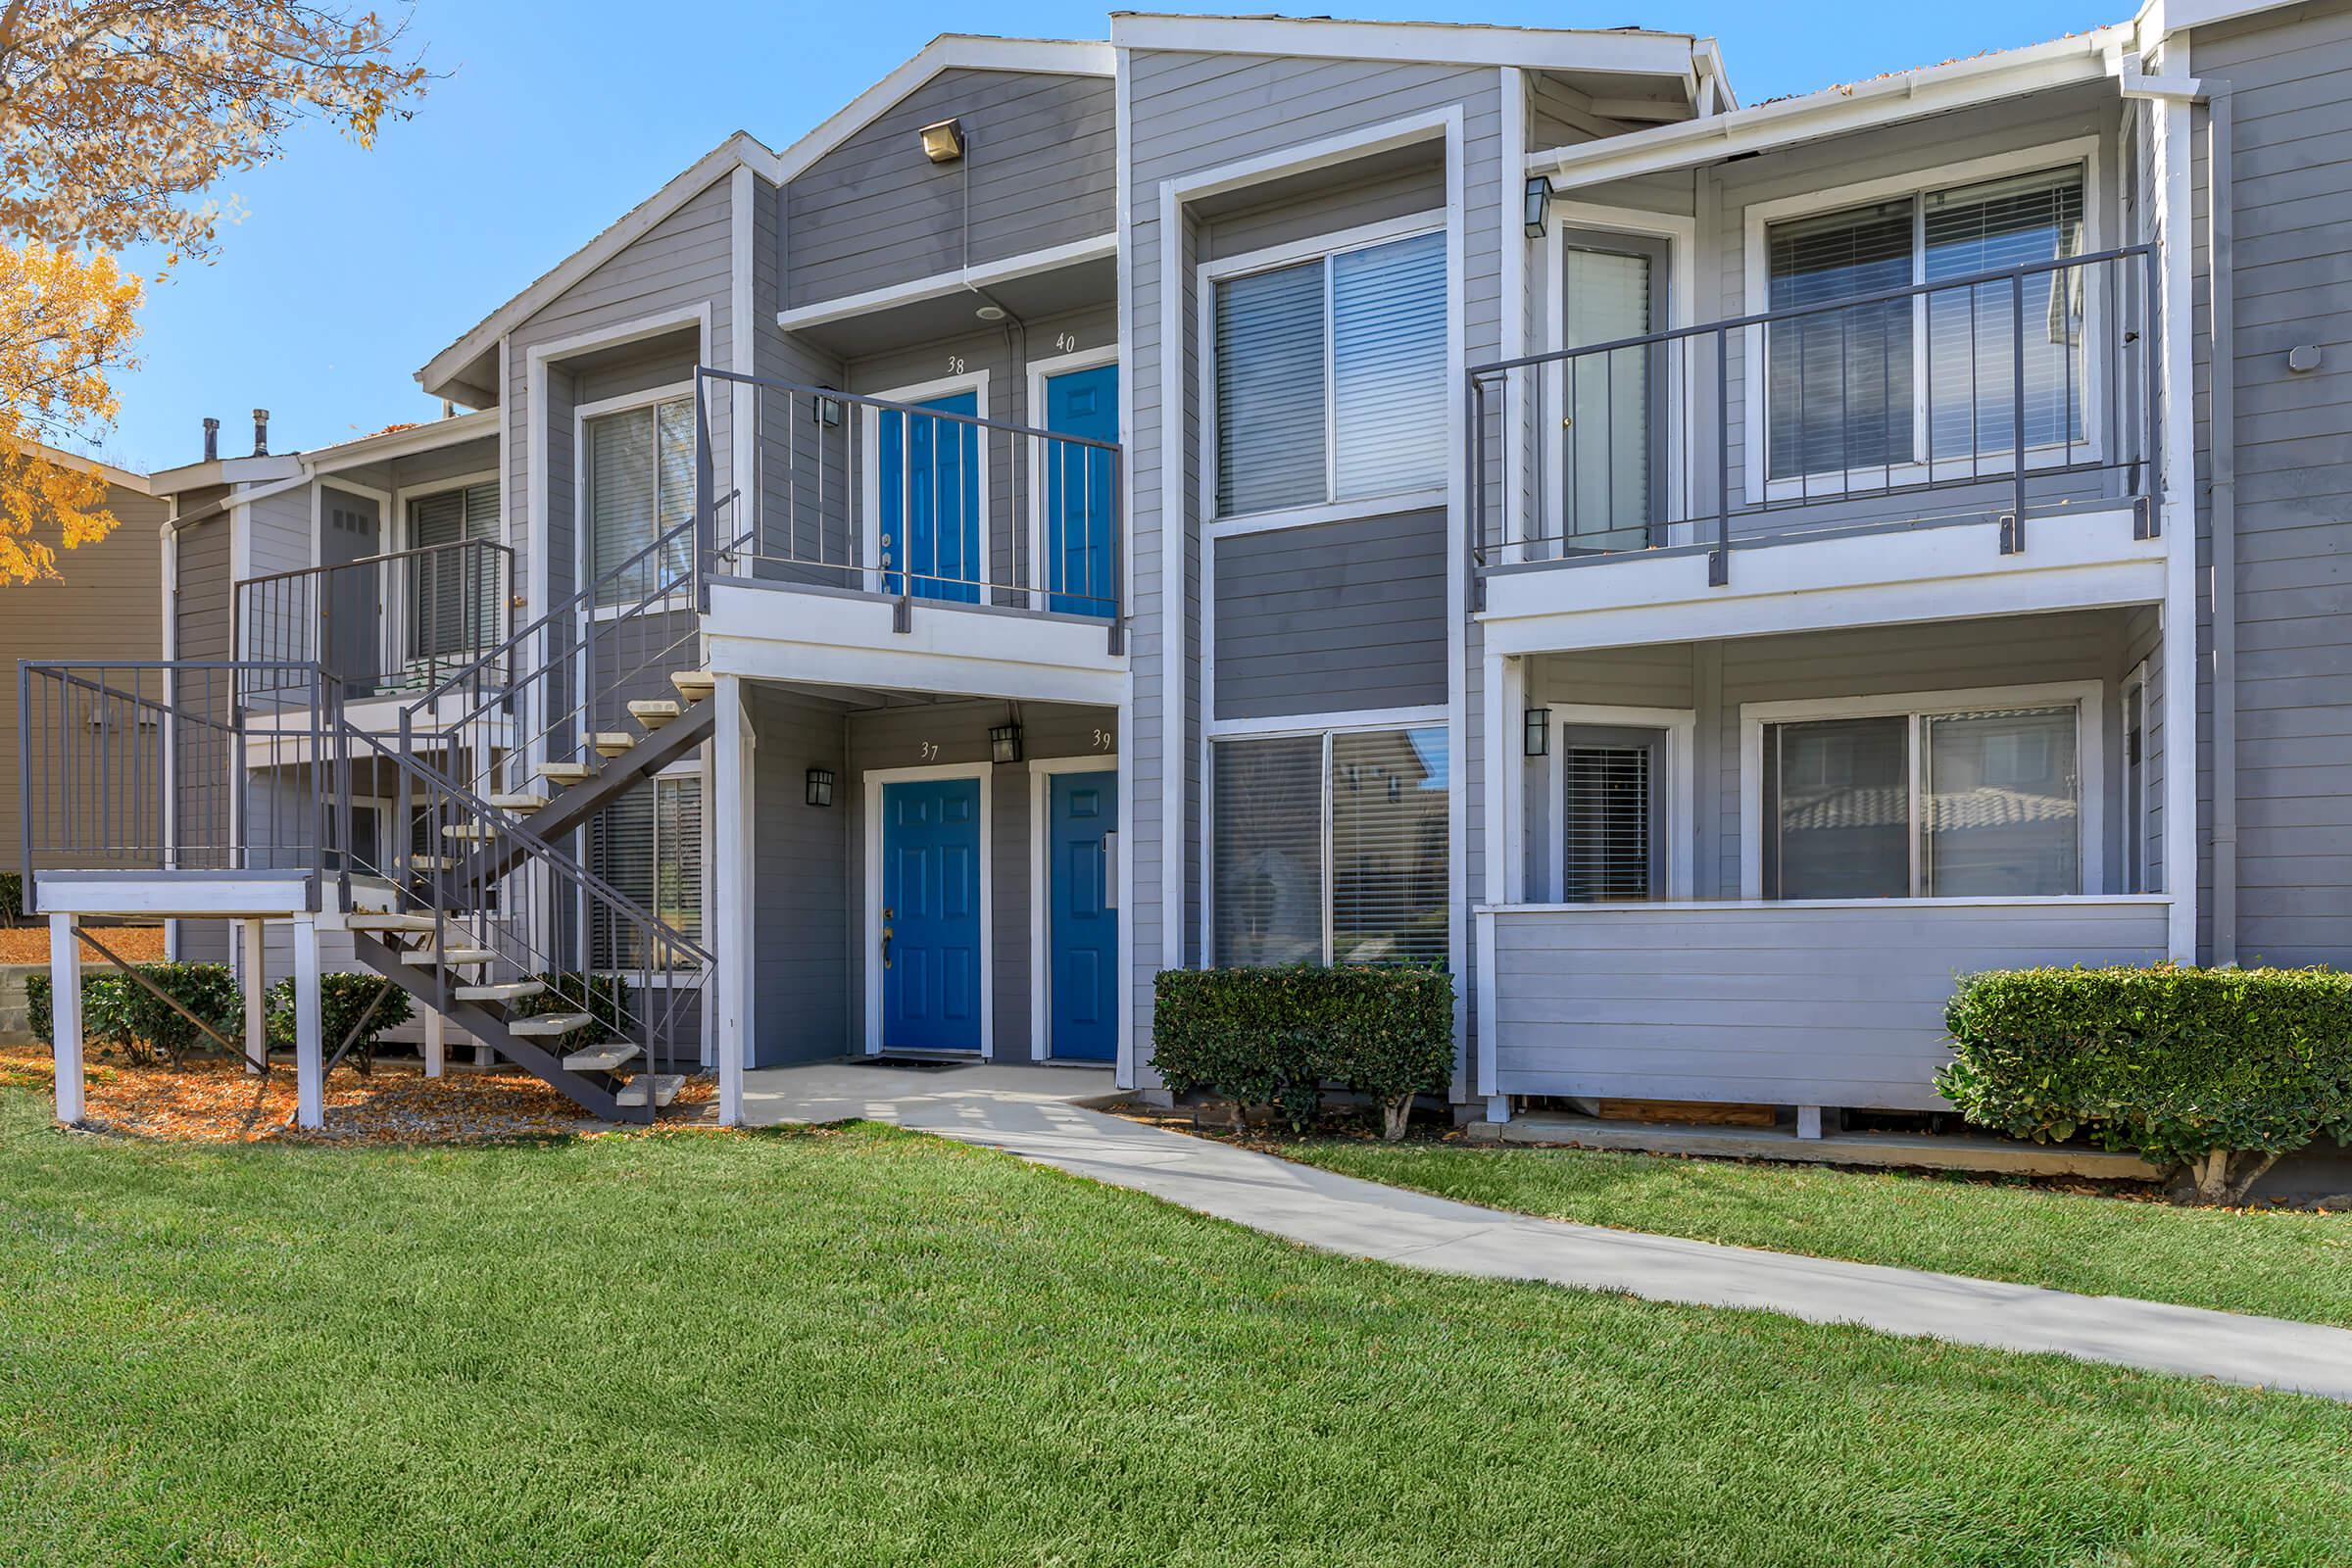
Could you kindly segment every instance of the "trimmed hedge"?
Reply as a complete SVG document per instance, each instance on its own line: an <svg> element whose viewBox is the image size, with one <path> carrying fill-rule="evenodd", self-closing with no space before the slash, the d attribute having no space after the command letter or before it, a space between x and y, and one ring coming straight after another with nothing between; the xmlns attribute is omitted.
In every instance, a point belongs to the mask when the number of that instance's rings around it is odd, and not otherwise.
<svg viewBox="0 0 2352 1568"><path fill-rule="evenodd" d="M2184 1178L2208 1201L2237 1201L2274 1160L2325 1135L2352 1142L2352 975L2326 969L2211 970L2165 966L1993 971L1964 977L1944 1015L1956 1058L1937 1075L1936 1086L1972 1122L2034 1141L2064 1140L2082 1130L2108 1150L2131 1152Z"/></svg>
<svg viewBox="0 0 2352 1568"><path fill-rule="evenodd" d="M122 1050L136 1060L179 1065L192 1051L219 1050L215 1042L187 1018L144 988L114 971L86 972L82 979L83 1037L86 1045ZM242 995L231 969L226 964L160 961L136 965L136 969L230 1040L241 1038L244 1014ZM36 973L25 977L28 1023L37 1041L54 1044L51 981L48 975Z"/></svg>
<svg viewBox="0 0 2352 1568"><path fill-rule="evenodd" d="M323 1057L330 1059L364 1016L368 1026L347 1056L364 1076L371 1072L373 1049L384 1033L410 1019L414 1012L408 994L374 973L330 971L319 974L321 1032ZM295 989L291 977L272 986L267 996L269 1041L273 1048L290 1051L296 1047ZM375 1004L379 991L384 993L381 1004Z"/></svg>
<svg viewBox="0 0 2352 1568"><path fill-rule="evenodd" d="M1315 1121L1322 1086L1332 1082L1365 1095L1382 1105L1387 1136L1400 1137L1414 1096L1446 1089L1453 1067L1451 977L1434 967L1295 966L1162 971L1156 976L1152 1063L1169 1089L1180 1095L1205 1091L1245 1104L1272 1103L1295 1129L1304 1130Z"/></svg>

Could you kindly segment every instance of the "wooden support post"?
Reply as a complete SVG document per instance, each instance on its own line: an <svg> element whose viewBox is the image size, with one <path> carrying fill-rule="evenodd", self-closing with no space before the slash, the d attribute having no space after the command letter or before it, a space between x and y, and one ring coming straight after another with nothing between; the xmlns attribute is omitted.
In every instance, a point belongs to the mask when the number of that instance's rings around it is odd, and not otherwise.
<svg viewBox="0 0 2352 1568"><path fill-rule="evenodd" d="M297 1125L314 1131L323 1127L324 1059L318 935L315 918L305 913L293 919L297 1089Z"/></svg>
<svg viewBox="0 0 2352 1568"><path fill-rule="evenodd" d="M423 1055L424 1075L428 1078L443 1077L445 1062L445 1019L438 1011L426 1009L424 1016Z"/></svg>
<svg viewBox="0 0 2352 1568"><path fill-rule="evenodd" d="M240 946L241 985L244 1006L244 1043L247 1072L258 1074L267 1058L267 984L264 923L258 920L238 921Z"/></svg>
<svg viewBox="0 0 2352 1568"><path fill-rule="evenodd" d="M72 914L54 913L49 916L51 939L51 997L56 1113L58 1122L69 1125L80 1122L84 1114L84 1097L80 946Z"/></svg>

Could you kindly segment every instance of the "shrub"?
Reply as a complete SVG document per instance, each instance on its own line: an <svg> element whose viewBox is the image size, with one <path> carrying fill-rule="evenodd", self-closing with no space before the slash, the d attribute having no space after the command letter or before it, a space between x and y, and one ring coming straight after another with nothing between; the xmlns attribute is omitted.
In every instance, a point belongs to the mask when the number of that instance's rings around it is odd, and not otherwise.
<svg viewBox="0 0 2352 1568"><path fill-rule="evenodd" d="M14 927L26 917L24 900L24 881L21 873L0 871L0 927Z"/></svg>
<svg viewBox="0 0 2352 1568"><path fill-rule="evenodd" d="M579 971L545 972L532 977L544 983L548 990L516 1002L508 1008L509 1017L518 1018L562 1012L587 1012L598 1021L572 1030L560 1037L542 1038L538 1043L559 1056L603 1043L614 1037L633 1038L637 1031L631 1021L629 985L619 976Z"/></svg>
<svg viewBox="0 0 2352 1568"><path fill-rule="evenodd" d="M121 1049L137 1060L180 1065L191 1050L202 1050L212 1042L203 1030L152 993L114 971L85 972L82 981L83 1037L86 1045ZM243 1030L243 1000L232 971L223 963L158 962L135 965L138 973L155 983L231 1041ZM28 1024L42 1044L54 1044L51 981L46 974L26 976Z"/></svg>
<svg viewBox="0 0 2352 1568"><path fill-rule="evenodd" d="M2036 1141L2063 1140L2082 1130L2109 1150L2129 1151L2188 1181L2203 1200L2236 1202L2278 1158L2324 1135L2352 1141L2352 975L2328 970L2211 970L2166 966L1997 971L1963 977L1945 1012L1956 1059L1937 1075L1936 1086L1972 1122Z"/></svg>
<svg viewBox="0 0 2352 1568"><path fill-rule="evenodd" d="M329 971L319 974L322 1053L330 1059L364 1018L367 1023L347 1055L364 1076L371 1071L373 1050L383 1034L413 1016L409 995L373 973ZM271 1045L280 1049L293 1049L296 1043L295 993L292 978L273 985L268 995L268 1033Z"/></svg>
<svg viewBox="0 0 2352 1568"><path fill-rule="evenodd" d="M1452 988L1449 976L1431 967L1298 966L1161 971L1156 977L1152 1063L1173 1093L1208 1092L1245 1103L1273 1103L1293 1127L1303 1130L1315 1120L1321 1086L1334 1082L1365 1095L1382 1106L1386 1136L1400 1137L1415 1095L1443 1091L1452 1070Z"/></svg>

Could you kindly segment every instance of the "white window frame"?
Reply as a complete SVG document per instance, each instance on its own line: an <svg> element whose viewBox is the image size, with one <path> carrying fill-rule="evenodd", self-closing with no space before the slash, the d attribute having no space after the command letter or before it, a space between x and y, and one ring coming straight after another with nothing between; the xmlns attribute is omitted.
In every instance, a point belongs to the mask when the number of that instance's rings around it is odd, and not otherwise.
<svg viewBox="0 0 2352 1568"><path fill-rule="evenodd" d="M1743 266L1746 315L1759 315L1770 309L1768 231L1773 224L1882 201L1909 198L1914 204L1911 260L1911 284L1924 284L1923 198L1937 191L2079 163L2083 172L2084 254L2095 254L2110 246L2102 163L2107 138L2093 133L2018 150L1748 205L1744 211ZM1767 479L1767 327L1758 323L1741 332L1745 490L1747 502L1812 499L1836 502L1851 490L1870 491L1954 479L1998 477L2013 472L2013 458L2005 452L1937 458L1931 475L1927 459L1927 305L1925 295L1913 297L1911 394L1913 460L1887 468L1877 465ZM2089 350L2105 334L2104 313L2094 291L2085 301L2083 368L2081 383L2084 440L2072 443L2073 463L2103 463L2104 357ZM2027 447L2027 468L2061 466L2071 461L2066 443Z"/></svg>
<svg viewBox="0 0 2352 1568"><path fill-rule="evenodd" d="M1029 498L1027 522L1031 585L1025 594L1028 608L1043 612L1050 603L1044 558L1045 541L1048 441L1034 437L1028 441ZM1041 431L1046 429L1047 381L1060 375L1120 364L1119 344L1115 341L1091 349L1080 349L1029 362L1026 390L1027 424ZM1126 541L1122 538L1117 543L1123 561ZM1123 528L1125 517L1119 516L1116 521Z"/></svg>
<svg viewBox="0 0 2352 1568"><path fill-rule="evenodd" d="M574 518L573 563L575 593L589 589L593 523L588 511L590 496L588 472L589 456L584 427L594 419L684 399L691 406L695 393L695 382L687 380L578 405L573 409L573 509ZM583 628L588 620L613 620L628 612L630 606L596 606L592 596L578 613ZM666 596L661 607L663 612L685 610L692 605L691 589L681 587ZM656 416L655 464L659 471L659 419ZM660 537L658 493L655 526Z"/></svg>
<svg viewBox="0 0 2352 1568"><path fill-rule="evenodd" d="M1463 788L1461 761L1454 752L1447 706L1434 706L1347 711L1318 715L1288 715L1259 719L1221 720L1210 724L1200 743L1201 796L1200 954L1202 967L1218 967L1214 943L1215 745L1223 741L1319 737L1324 743L1322 762L1321 846L1324 886L1322 892L1322 963L1331 964L1334 939L1331 773L1333 737L1348 733L1438 729L1448 732L1448 818L1456 796ZM1459 930L1458 899L1447 899L1448 956ZM1454 886L1452 858L1460 854L1457 841L1448 833L1448 889Z"/></svg>
<svg viewBox="0 0 2352 1568"><path fill-rule="evenodd" d="M2125 678L2119 694L2118 762L2124 793L2120 803L2121 829L2119 880L2123 893L2135 895L2149 892L2146 790L2152 755L2149 745L2149 663L2143 658ZM2131 721L2135 711L2139 722L2140 756L2136 790L2130 751Z"/></svg>
<svg viewBox="0 0 2352 1568"><path fill-rule="evenodd" d="M992 1060L995 1055L995 903L993 803L994 762L983 760L863 770L863 850L862 988L864 1003L861 1053L872 1057L883 1054L883 994L879 957L883 886L884 790L885 784L972 778L978 781L978 856L981 956L979 1059Z"/></svg>
<svg viewBox="0 0 2352 1568"><path fill-rule="evenodd" d="M708 951L711 917L713 831L713 804L709 781L699 753L663 767L640 783L695 778L701 784L703 828L701 885L698 892L703 920L703 937L696 942ZM632 981L642 978L639 969L598 969L586 961L593 957L593 933L586 902L582 900L574 919L585 971L598 976ZM707 966L689 970L654 969L651 973L651 985L660 988L700 982L711 972ZM605 869L592 863L587 868L601 880L611 881ZM659 808L657 804L655 844L658 878Z"/></svg>
<svg viewBox="0 0 2352 1568"><path fill-rule="evenodd" d="M879 431L882 410L863 403L858 406L863 450L860 466L861 521L858 530L861 557L869 564L863 574L867 592L884 593L885 574L880 564L881 487ZM913 404L967 392L975 393L976 417L993 419L989 368L983 366L931 380L857 395L893 403ZM994 572L990 432L977 428L975 445L978 462L978 552L983 577L972 584L979 592L974 605L986 608L992 601ZM961 602L924 600L953 610ZM903 439L902 458L911 445Z"/></svg>
<svg viewBox="0 0 2352 1568"><path fill-rule="evenodd" d="M1199 398L1199 515L1213 534L1250 532L1446 508L1450 480L1445 474L1423 489L1337 500L1336 373L1332 309L1332 258L1396 241L1448 232L1448 212L1432 210L1205 262L1197 265ZM1217 283L1315 261L1323 261L1325 473L1325 499L1320 503L1221 516L1217 511L1218 417L1214 343ZM1447 316L1459 314L1459 284L1448 257L1446 295ZM1438 417L1451 419L1455 413L1442 395ZM1449 350L1447 388L1452 385L1453 363Z"/></svg>
<svg viewBox="0 0 2352 1568"><path fill-rule="evenodd" d="M1798 904L1822 902L1842 904L1856 901L1766 900L1763 888L1763 808L1764 734L1768 725L1841 718L1907 717L1908 831L1912 888L1920 885L1922 718L1990 710L2077 707L2077 741L2079 883L2074 893L2052 897L2104 897L2105 684L2092 680L1858 697L1740 704L1740 894L1742 901ZM1909 902L1943 904L1972 902L1912 894Z"/></svg>
<svg viewBox="0 0 2352 1568"><path fill-rule="evenodd" d="M1695 827L1697 820L1695 766L1697 716L1695 710L1601 705L1549 706L1551 731L1547 738L1546 820L1550 823L1549 891L1552 904L1566 904L1565 764L1566 735L1571 728L1597 727L1661 731L1665 788L1652 796L1652 811L1663 809L1665 819L1656 826L1667 848L1664 901L1689 901L1695 898Z"/></svg>

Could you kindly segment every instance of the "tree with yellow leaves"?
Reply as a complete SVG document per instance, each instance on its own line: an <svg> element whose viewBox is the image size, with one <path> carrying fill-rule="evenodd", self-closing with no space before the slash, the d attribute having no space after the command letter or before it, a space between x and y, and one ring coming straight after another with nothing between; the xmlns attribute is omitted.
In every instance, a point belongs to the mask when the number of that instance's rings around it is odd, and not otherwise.
<svg viewBox="0 0 2352 1568"><path fill-rule="evenodd" d="M205 195L223 175L274 160L287 130L306 119L323 121L368 146L386 116L401 116L425 83L423 66L403 51L405 26L341 7L285 0L10 0L0 12L0 231L15 243L0 243L0 583L57 575L56 551L35 529L69 549L103 537L115 526L99 476L47 462L33 444L105 429L119 411L107 374L126 366L143 285L114 256L138 243L164 246L167 269L183 257L211 257L227 214Z"/></svg>

